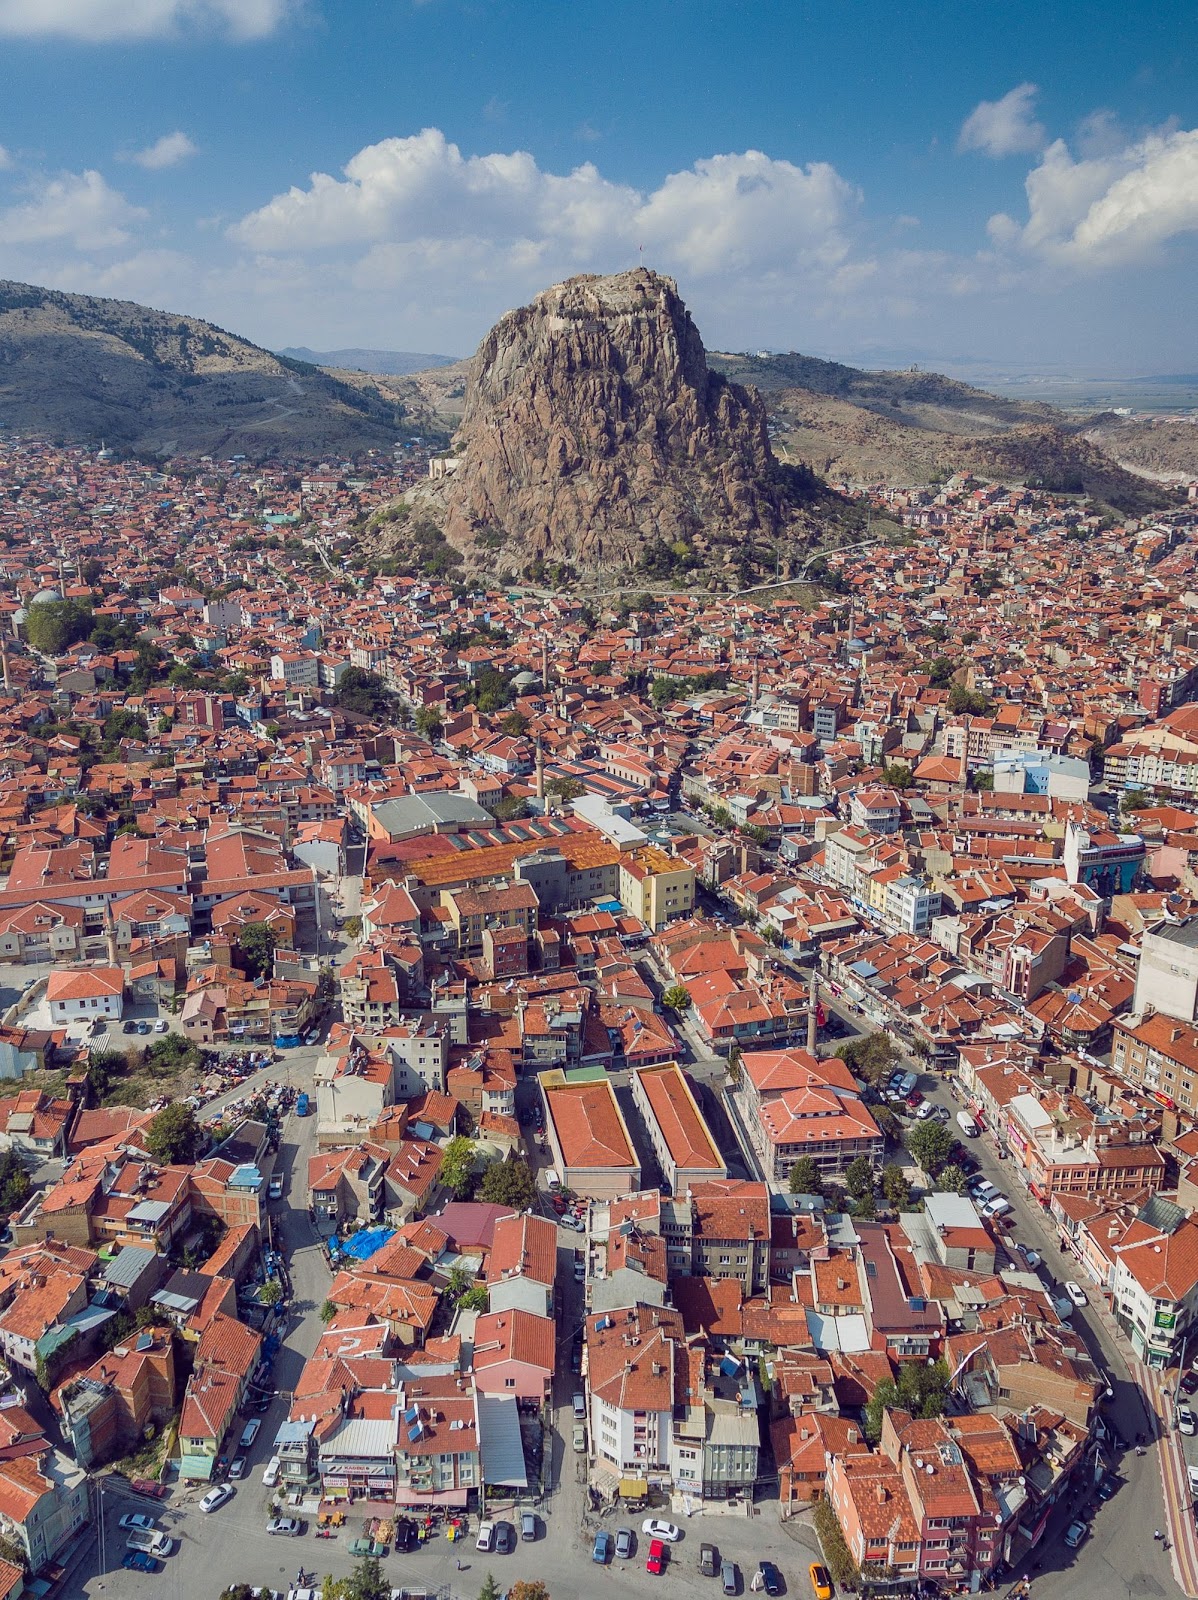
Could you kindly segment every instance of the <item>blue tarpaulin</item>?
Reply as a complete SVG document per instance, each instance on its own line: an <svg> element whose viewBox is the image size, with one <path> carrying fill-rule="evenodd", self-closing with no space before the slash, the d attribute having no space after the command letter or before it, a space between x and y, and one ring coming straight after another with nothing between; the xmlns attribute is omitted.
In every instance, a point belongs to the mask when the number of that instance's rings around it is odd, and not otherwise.
<svg viewBox="0 0 1198 1600"><path fill-rule="evenodd" d="M360 1230L340 1244L340 1253L353 1259L365 1261L384 1246L395 1234L395 1229L378 1228Z"/></svg>

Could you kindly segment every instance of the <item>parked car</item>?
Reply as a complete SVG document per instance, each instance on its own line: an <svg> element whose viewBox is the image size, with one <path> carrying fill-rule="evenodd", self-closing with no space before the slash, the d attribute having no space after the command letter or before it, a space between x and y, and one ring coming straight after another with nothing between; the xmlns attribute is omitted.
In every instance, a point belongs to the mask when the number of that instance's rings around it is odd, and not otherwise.
<svg viewBox="0 0 1198 1600"><path fill-rule="evenodd" d="M166 1033L169 1029L169 1023L167 1019L163 1018L159 1018L154 1024L154 1032L160 1034Z"/></svg>
<svg viewBox="0 0 1198 1600"><path fill-rule="evenodd" d="M1177 1409L1177 1423L1179 1431L1184 1435L1193 1436L1198 1430L1198 1419L1195 1414L1188 1406L1180 1405Z"/></svg>
<svg viewBox="0 0 1198 1600"><path fill-rule="evenodd" d="M524 1510L521 1514L521 1536L523 1541L530 1542L535 1541L537 1537L537 1519L535 1513L529 1510Z"/></svg>
<svg viewBox="0 0 1198 1600"><path fill-rule="evenodd" d="M1079 1308L1088 1306L1088 1297L1082 1288L1075 1281L1067 1281L1064 1285L1065 1293L1074 1306Z"/></svg>
<svg viewBox="0 0 1198 1600"><path fill-rule="evenodd" d="M585 1424L580 1422L574 1425L572 1432L572 1448L577 1453L585 1453L587 1446Z"/></svg>
<svg viewBox="0 0 1198 1600"><path fill-rule="evenodd" d="M612 1538L611 1534L605 1530L600 1530L595 1537L592 1553L593 1562L599 1564L606 1564L611 1557Z"/></svg>
<svg viewBox="0 0 1198 1600"><path fill-rule="evenodd" d="M615 1542L615 1554L618 1559L625 1560L632 1556L634 1548L634 1536L632 1530L628 1528L621 1528L616 1531Z"/></svg>
<svg viewBox="0 0 1198 1600"><path fill-rule="evenodd" d="M1039 1252L1025 1245L1017 1245L1018 1250L1028 1268L1032 1270L1038 1269L1042 1264L1043 1259Z"/></svg>
<svg viewBox="0 0 1198 1600"><path fill-rule="evenodd" d="M277 1200L283 1197L284 1183L282 1174L276 1173L271 1177L268 1189L268 1198L272 1200Z"/></svg>
<svg viewBox="0 0 1198 1600"><path fill-rule="evenodd" d="M574 1264L574 1281L577 1283L584 1283L586 1279L586 1266L584 1261L576 1260Z"/></svg>
<svg viewBox="0 0 1198 1600"><path fill-rule="evenodd" d="M659 1539L653 1539L650 1544L645 1565L647 1572L658 1576L664 1571L668 1561L668 1549L666 1543Z"/></svg>
<svg viewBox="0 0 1198 1600"><path fill-rule="evenodd" d="M133 1020L126 1020L122 1026L122 1034L127 1035L133 1035L137 1033L137 1023Z"/></svg>
<svg viewBox="0 0 1198 1600"><path fill-rule="evenodd" d="M244 1477L247 1464L245 1456L238 1456L233 1461L229 1470L229 1476L231 1480L239 1480Z"/></svg>
<svg viewBox="0 0 1198 1600"><path fill-rule="evenodd" d="M160 1531L149 1531L137 1529L130 1532L126 1541L126 1548L131 1551L140 1551L161 1558L170 1554L173 1548L173 1542L170 1536Z"/></svg>
<svg viewBox="0 0 1198 1600"><path fill-rule="evenodd" d="M240 1451L247 1451L251 1448L261 1427L261 1422L258 1418L247 1422L241 1433L240 1442Z"/></svg>
<svg viewBox="0 0 1198 1600"><path fill-rule="evenodd" d="M129 1531L139 1530L149 1532L153 1531L156 1526L156 1520L152 1517L139 1513L129 1513L122 1516L119 1521L119 1526L122 1530Z"/></svg>
<svg viewBox="0 0 1198 1600"><path fill-rule="evenodd" d="M577 1420L585 1420L587 1411L585 1395L580 1391L574 1393L572 1399L573 1416Z"/></svg>
<svg viewBox="0 0 1198 1600"><path fill-rule="evenodd" d="M986 1219L991 1220L1005 1216L1012 1210L1010 1200L1001 1194L997 1194L986 1203L982 1210L982 1214Z"/></svg>
<svg viewBox="0 0 1198 1600"><path fill-rule="evenodd" d="M122 1567L126 1569L149 1574L157 1574L161 1569L162 1563L144 1551L130 1551L122 1558Z"/></svg>
<svg viewBox="0 0 1198 1600"><path fill-rule="evenodd" d="M717 1565L717 1552L714 1546L704 1542L700 1547L699 1560L699 1571L701 1575L710 1577L716 1575Z"/></svg>
<svg viewBox="0 0 1198 1600"><path fill-rule="evenodd" d="M1191 1370L1182 1379L1180 1383L1181 1392L1187 1395L1191 1395L1198 1391L1198 1372Z"/></svg>
<svg viewBox="0 0 1198 1600"><path fill-rule="evenodd" d="M782 1593L782 1580L780 1571L773 1562L762 1560L759 1566L759 1574L761 1581L761 1586L769 1596L776 1596Z"/></svg>
<svg viewBox="0 0 1198 1600"><path fill-rule="evenodd" d="M722 1591L725 1596L735 1596L739 1589L739 1572L735 1562L726 1559L721 1565L720 1572Z"/></svg>
<svg viewBox="0 0 1198 1600"><path fill-rule="evenodd" d="M1064 1535L1064 1542L1069 1548L1077 1549L1085 1538L1088 1532L1087 1524L1079 1519L1070 1524Z"/></svg>
<svg viewBox="0 0 1198 1600"><path fill-rule="evenodd" d="M486 1520L479 1525L476 1541L476 1550L483 1552L490 1552L493 1548L495 1532L495 1526L493 1522Z"/></svg>
<svg viewBox="0 0 1198 1600"><path fill-rule="evenodd" d="M268 1521L266 1529L268 1534L292 1537L299 1536L303 1530L303 1524L299 1519L291 1517L274 1517Z"/></svg>
<svg viewBox="0 0 1198 1600"><path fill-rule="evenodd" d="M682 1537L681 1530L673 1524L664 1520L649 1518L642 1523L641 1532L652 1539L660 1539L670 1543L679 1541Z"/></svg>
<svg viewBox="0 0 1198 1600"><path fill-rule="evenodd" d="M917 1089L913 1089L906 1097L905 1102L912 1110L918 1111L925 1104L923 1094Z"/></svg>
<svg viewBox="0 0 1198 1600"><path fill-rule="evenodd" d="M235 1492L233 1488L227 1484L221 1484L207 1492L199 1502L199 1509L205 1513L212 1513L233 1497Z"/></svg>
<svg viewBox="0 0 1198 1600"><path fill-rule="evenodd" d="M926 1121L936 1117L939 1109L931 1102L925 1100L919 1107L916 1113L917 1120L922 1121Z"/></svg>
<svg viewBox="0 0 1198 1600"><path fill-rule="evenodd" d="M832 1600L833 1592L829 1573L823 1565L814 1561L809 1568L809 1574L815 1600Z"/></svg>
<svg viewBox="0 0 1198 1600"><path fill-rule="evenodd" d="M940 1122L946 1125L952 1121L952 1114L948 1107L938 1105L933 1107L932 1115Z"/></svg>
<svg viewBox="0 0 1198 1600"><path fill-rule="evenodd" d="M1072 1315L1073 1307L1069 1299L1063 1296L1052 1295L1051 1298L1054 1310L1063 1321L1068 1321Z"/></svg>
<svg viewBox="0 0 1198 1600"><path fill-rule="evenodd" d="M1115 1472L1107 1472L1099 1483L1096 1492L1099 1499L1104 1502L1109 1501L1118 1490L1121 1481Z"/></svg>
<svg viewBox="0 0 1198 1600"><path fill-rule="evenodd" d="M511 1523L504 1521L499 1521L496 1525L495 1552L501 1554L509 1554L513 1552L516 1545L515 1530Z"/></svg>
<svg viewBox="0 0 1198 1600"><path fill-rule="evenodd" d="M269 1460L264 1470L262 1480L263 1486L272 1487L278 1483L281 1466L280 1458L276 1455Z"/></svg>

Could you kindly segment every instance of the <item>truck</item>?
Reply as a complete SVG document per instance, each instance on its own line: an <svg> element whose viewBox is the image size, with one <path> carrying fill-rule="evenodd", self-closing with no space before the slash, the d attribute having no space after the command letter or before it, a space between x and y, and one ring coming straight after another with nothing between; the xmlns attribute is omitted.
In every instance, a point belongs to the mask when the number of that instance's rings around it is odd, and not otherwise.
<svg viewBox="0 0 1198 1600"><path fill-rule="evenodd" d="M308 1094L302 1091L297 1096L295 1108L296 1115L300 1117L307 1117L310 1113L310 1102Z"/></svg>

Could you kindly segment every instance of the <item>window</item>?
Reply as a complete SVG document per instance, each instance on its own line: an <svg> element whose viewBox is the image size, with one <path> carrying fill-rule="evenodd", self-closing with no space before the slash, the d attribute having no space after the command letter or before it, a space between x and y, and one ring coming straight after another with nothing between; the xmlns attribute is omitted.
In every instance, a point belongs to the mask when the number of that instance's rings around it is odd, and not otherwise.
<svg viewBox="0 0 1198 1600"><path fill-rule="evenodd" d="M514 1388L516 1384L516 1379L513 1377L507 1377L505 1380L505 1387Z"/></svg>

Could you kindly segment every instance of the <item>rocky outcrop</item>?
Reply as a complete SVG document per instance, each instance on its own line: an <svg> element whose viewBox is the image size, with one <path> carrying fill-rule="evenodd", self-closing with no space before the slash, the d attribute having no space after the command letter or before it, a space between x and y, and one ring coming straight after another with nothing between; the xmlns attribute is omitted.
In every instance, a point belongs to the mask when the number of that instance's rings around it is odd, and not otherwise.
<svg viewBox="0 0 1198 1600"><path fill-rule="evenodd" d="M515 542L527 553L587 566L632 566L646 546L661 541L698 550L779 534L790 521L790 487L769 446L764 407L758 395L709 370L701 339L672 280L642 269L606 277L582 275L546 290L529 305L506 314L487 336L472 363L455 451L461 462L444 488L444 528L451 542L467 550Z"/></svg>

